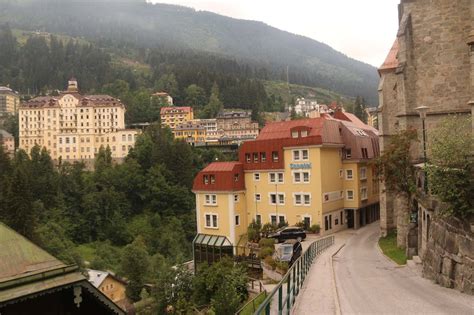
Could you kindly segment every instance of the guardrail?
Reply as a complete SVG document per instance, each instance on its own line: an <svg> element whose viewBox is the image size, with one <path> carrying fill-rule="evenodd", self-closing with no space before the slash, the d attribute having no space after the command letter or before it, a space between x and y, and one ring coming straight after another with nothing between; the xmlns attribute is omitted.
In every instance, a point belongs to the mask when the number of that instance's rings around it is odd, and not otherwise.
<svg viewBox="0 0 474 315"><path fill-rule="evenodd" d="M316 257L323 251L334 244L334 236L330 236L313 242L300 258L298 258L275 288L267 297L254 313L254 315L264 314L269 315L272 307L276 307L275 311L271 313L284 314L290 314L291 309L302 286L305 278L315 257ZM278 296L278 302L273 300ZM284 289L286 283L286 288Z"/></svg>
<svg viewBox="0 0 474 315"><path fill-rule="evenodd" d="M251 300L248 302L240 309L234 314L237 315L250 315L254 313L259 305L259 301L263 298L263 299L267 297L267 293L266 291L262 291L256 296Z"/></svg>

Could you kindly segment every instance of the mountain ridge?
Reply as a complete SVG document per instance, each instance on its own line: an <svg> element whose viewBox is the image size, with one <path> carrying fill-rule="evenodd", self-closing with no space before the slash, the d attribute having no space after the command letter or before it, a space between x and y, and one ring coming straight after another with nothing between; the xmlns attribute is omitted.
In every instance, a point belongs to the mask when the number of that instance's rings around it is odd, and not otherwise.
<svg viewBox="0 0 474 315"><path fill-rule="evenodd" d="M38 29L54 33L61 33L96 41L116 40L141 48L170 48L197 50L224 56L246 63L254 64L267 69L270 78L276 80L286 80L287 71L291 83L324 88L353 97L357 95L363 96L372 104L378 104L377 92L378 76L375 67L345 55L326 44L302 35L294 34L259 21L240 19L229 17L208 11L173 5L156 3L152 4L139 0L130 0L117 2L108 0L92 1L23 0L19 1L10 1L0 5L0 10L6 13L0 17L0 21L7 22L18 28L33 30Z"/></svg>

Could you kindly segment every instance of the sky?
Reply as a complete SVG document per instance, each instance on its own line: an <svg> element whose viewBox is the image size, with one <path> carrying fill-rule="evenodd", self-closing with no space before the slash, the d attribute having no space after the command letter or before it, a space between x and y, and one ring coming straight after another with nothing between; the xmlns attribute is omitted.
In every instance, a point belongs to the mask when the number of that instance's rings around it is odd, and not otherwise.
<svg viewBox="0 0 474 315"><path fill-rule="evenodd" d="M392 45L398 29L398 11L397 6L400 0L148 0L149 2L175 4L213 12L234 18L261 21L274 27L293 33L305 36L327 44L337 50L353 58L378 67L382 64Z"/></svg>

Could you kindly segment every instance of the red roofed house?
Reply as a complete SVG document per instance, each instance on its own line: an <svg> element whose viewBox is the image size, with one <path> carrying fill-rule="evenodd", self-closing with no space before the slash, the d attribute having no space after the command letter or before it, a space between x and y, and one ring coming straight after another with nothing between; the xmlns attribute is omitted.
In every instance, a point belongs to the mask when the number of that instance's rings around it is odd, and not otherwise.
<svg viewBox="0 0 474 315"><path fill-rule="evenodd" d="M240 148L238 162L214 162L198 173L194 181L193 191L196 195L197 235L195 241L195 260L197 264L209 258L203 254L203 248L212 243L224 246L227 253L231 255L236 253L235 246L245 244L248 225L254 220L262 224L270 223L275 225L304 223L308 227L315 224L320 225L322 234L332 233L347 228L355 228L377 220L379 207L378 186L370 161L379 155L378 134L375 129L362 123L357 117L341 112L339 119L326 115L316 118L270 123L265 126L255 140L244 142Z"/></svg>

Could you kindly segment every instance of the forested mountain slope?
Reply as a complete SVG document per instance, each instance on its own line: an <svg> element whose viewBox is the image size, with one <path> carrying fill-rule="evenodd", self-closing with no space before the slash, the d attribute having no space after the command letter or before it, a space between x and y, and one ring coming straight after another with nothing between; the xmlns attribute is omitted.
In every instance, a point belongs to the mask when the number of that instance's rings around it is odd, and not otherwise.
<svg viewBox="0 0 474 315"><path fill-rule="evenodd" d="M378 77L374 67L352 59L317 41L276 29L260 22L240 20L178 6L159 4L150 4L141 0L5 0L0 2L0 23L7 22L13 27L30 30L37 30L70 35L76 37L83 37L102 46L113 46L117 48L132 47L136 49L157 48L161 50L190 50L205 52L232 59L258 69L253 75L258 79L285 80L288 68L290 83L326 88L342 94L351 96L362 95L372 104L377 104L376 90Z"/></svg>

